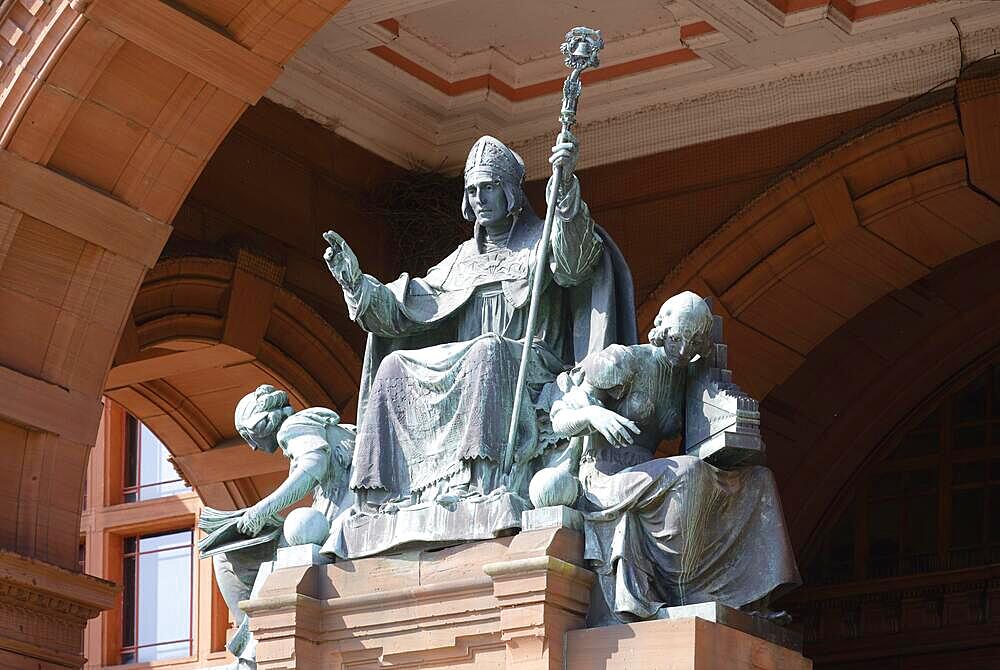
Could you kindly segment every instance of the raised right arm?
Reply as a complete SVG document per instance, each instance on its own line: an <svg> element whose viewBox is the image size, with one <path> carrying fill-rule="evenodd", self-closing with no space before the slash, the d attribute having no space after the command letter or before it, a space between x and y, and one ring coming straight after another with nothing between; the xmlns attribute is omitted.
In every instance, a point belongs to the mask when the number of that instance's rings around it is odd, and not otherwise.
<svg viewBox="0 0 1000 670"><path fill-rule="evenodd" d="M427 324L415 322L407 317L393 292L386 286L370 275L361 273L357 257L343 238L333 231L327 231L323 236L329 246L324 255L324 259L332 275L342 287L350 318L367 332L386 337L397 337L412 334L430 328Z"/></svg>

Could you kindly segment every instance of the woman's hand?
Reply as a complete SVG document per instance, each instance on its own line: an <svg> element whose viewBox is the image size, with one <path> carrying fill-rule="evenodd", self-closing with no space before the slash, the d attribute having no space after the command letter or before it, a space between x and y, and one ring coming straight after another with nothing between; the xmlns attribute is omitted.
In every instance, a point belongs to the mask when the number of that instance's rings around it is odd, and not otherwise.
<svg viewBox="0 0 1000 670"><path fill-rule="evenodd" d="M257 535L262 529L270 515L266 510L255 505L247 509L239 519L236 525L238 530L245 535L252 537Z"/></svg>
<svg viewBox="0 0 1000 670"><path fill-rule="evenodd" d="M634 435L638 435L641 431L634 422L608 409L596 405L587 408L587 419L592 429L602 435L611 446L618 447L624 447L630 445L634 442Z"/></svg>

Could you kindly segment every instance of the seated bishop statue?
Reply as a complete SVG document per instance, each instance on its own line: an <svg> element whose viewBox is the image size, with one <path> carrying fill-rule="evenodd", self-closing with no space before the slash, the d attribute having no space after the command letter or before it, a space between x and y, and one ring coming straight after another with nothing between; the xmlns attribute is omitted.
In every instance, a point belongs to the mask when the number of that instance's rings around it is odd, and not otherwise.
<svg viewBox="0 0 1000 670"><path fill-rule="evenodd" d="M461 213L471 225L471 237L419 279L405 274L388 284L362 272L356 256L340 235L327 231L325 261L343 290L350 317L368 333L358 404L358 430L350 482L357 497L356 516L392 515L436 505L466 506L499 493L525 501L531 463L554 438L540 433L534 404L542 388L565 370L612 343L631 344L637 340L631 277L622 255L607 234L594 223L574 172L579 143L567 132L553 148L550 163L562 166L563 180L547 189L556 199L548 262L544 265L535 338L532 343L514 454L505 454L537 258L542 245L543 224L524 195L525 166L520 156L494 137L483 136L472 147L465 166ZM424 539L485 539L502 530L495 526L477 530L473 523L456 537L417 535ZM357 548L334 541L329 553L355 556L386 548L391 542ZM396 532L391 525L367 533ZM521 507L510 516L518 526Z"/></svg>

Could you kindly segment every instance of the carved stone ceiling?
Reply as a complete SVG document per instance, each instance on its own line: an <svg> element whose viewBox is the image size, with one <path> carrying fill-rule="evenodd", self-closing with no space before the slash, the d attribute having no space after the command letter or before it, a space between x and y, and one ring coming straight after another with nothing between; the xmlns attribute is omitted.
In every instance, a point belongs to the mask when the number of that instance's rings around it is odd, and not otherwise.
<svg viewBox="0 0 1000 670"><path fill-rule="evenodd" d="M267 96L327 126L339 134L403 166L460 167L471 142L489 132L522 151L532 176L543 173L545 156L556 131L562 78L568 73L557 49L567 29L580 24L601 29L607 44L599 68L586 74L578 131L584 146L580 167L606 163L917 95L956 77L961 65L1000 48L1000 1L967 0L541 0L354 0L301 48Z"/></svg>

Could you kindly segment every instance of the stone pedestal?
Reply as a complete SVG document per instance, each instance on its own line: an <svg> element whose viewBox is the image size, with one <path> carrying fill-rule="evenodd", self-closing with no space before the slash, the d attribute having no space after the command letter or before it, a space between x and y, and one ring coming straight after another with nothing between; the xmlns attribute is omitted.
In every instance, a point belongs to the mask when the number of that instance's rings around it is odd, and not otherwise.
<svg viewBox="0 0 1000 670"><path fill-rule="evenodd" d="M276 565L253 599L244 603L257 644L257 660L260 670L292 669L371 670L389 667L495 670L562 670L564 633L583 626L594 575L582 567L582 535L566 528L552 527L507 537L438 550L425 550L323 565Z"/></svg>
<svg viewBox="0 0 1000 670"><path fill-rule="evenodd" d="M725 623L694 617L669 619L570 631L566 637L567 667L573 670L622 670L634 668L645 670L811 670L812 662L804 658L800 652L750 634Z"/></svg>
<svg viewBox="0 0 1000 670"><path fill-rule="evenodd" d="M323 564L323 556L306 548L277 562L243 607L250 614L260 670L431 668L438 670L571 670L755 668L782 670L808 670L812 666L794 648L794 639L747 615L711 603L670 610L663 615L685 617L592 629L583 629L594 575L582 566L583 538L578 531L555 524L513 536L443 549L406 552L390 556Z"/></svg>

